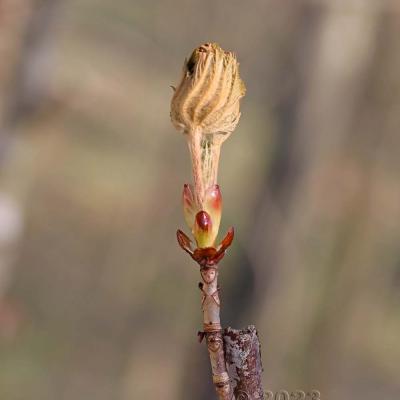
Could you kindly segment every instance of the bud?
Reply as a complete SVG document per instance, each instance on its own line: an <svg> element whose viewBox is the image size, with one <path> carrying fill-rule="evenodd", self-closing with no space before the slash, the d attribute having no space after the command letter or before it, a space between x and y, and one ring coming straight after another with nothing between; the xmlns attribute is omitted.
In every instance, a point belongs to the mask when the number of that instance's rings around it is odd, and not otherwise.
<svg viewBox="0 0 400 400"><path fill-rule="evenodd" d="M212 230L212 222L211 218L208 213L204 211L199 211L196 215L194 223L193 232L198 248L204 248L213 246L215 240L213 239Z"/></svg>
<svg viewBox="0 0 400 400"><path fill-rule="evenodd" d="M196 237L195 230L195 220L200 212L205 212L210 220L211 226L210 230L207 232L208 242L211 242L210 246L214 244L218 234L221 219L222 207L222 198L219 185L215 185L211 187L206 191L203 208L197 203L194 197L192 185L185 184L184 187L182 196L183 202L183 208L185 220L195 237Z"/></svg>
<svg viewBox="0 0 400 400"><path fill-rule="evenodd" d="M204 209L205 203L206 191L217 183L217 177L220 149L221 145L235 128L240 118L239 99L245 95L245 86L239 75L239 65L233 52L225 52L217 43L205 43L194 50L189 60L185 60L182 79L175 91L171 103L171 121L177 129L183 131L187 139L191 156L194 181L194 198L200 209Z"/></svg>
<svg viewBox="0 0 400 400"><path fill-rule="evenodd" d="M171 104L171 120L177 129L189 133L199 128L203 134L231 133L235 128L240 118L239 99L245 95L245 87L239 76L239 65L234 54L230 52L225 52L217 43L205 43L194 50L189 60L184 62L182 79L175 91Z"/></svg>

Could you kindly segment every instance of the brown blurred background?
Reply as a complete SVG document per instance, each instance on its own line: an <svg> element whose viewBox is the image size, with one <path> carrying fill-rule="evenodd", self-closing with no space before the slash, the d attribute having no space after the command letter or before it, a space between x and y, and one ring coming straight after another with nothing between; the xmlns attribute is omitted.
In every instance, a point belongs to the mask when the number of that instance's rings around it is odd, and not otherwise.
<svg viewBox="0 0 400 400"><path fill-rule="evenodd" d="M236 131L223 147L219 181L224 195L223 231L234 224L237 235L232 249L222 263L223 324L239 327L252 323L258 326L263 353L265 390L320 390L322 399L399 399L400 387L400 2L395 0L268 1L98 0L0 0L0 400L205 400L214 398L206 349L197 343L196 331L201 327L197 269L176 244L175 230L184 227L180 198L183 183L191 181L188 150L183 139L169 122L170 85L178 82L184 57L202 42L215 41L237 53L248 92L242 103L242 119Z"/></svg>

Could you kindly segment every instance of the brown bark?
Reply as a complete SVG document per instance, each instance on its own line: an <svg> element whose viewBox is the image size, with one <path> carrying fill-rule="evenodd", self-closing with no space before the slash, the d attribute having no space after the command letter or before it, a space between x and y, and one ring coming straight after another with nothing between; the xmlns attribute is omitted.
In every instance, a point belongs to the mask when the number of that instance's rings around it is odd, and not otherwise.
<svg viewBox="0 0 400 400"><path fill-rule="evenodd" d="M229 367L230 378L236 381L236 385L234 389L235 400L260 400L265 399L261 379L263 369L261 359L260 344L255 326L250 325L249 327L243 330L237 330L230 328L225 329L224 333L224 337L226 361Z"/></svg>

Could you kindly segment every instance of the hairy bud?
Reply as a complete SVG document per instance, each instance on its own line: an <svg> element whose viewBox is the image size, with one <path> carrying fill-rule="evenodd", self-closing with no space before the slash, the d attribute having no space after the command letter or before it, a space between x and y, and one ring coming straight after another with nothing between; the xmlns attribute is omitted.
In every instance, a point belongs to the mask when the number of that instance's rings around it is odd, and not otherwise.
<svg viewBox="0 0 400 400"><path fill-rule="evenodd" d="M225 52L217 43L205 43L194 50L189 60L184 63L182 79L175 91L171 104L171 120L177 129L189 133L199 128L203 134L230 133L235 129L240 117L239 100L245 93L245 87L239 76L239 65L234 54L230 52Z"/></svg>
<svg viewBox="0 0 400 400"><path fill-rule="evenodd" d="M185 60L182 79L175 91L171 103L171 120L175 127L186 135L191 156L194 180L194 199L201 209L205 208L206 191L217 183L217 177L220 149L221 145L235 128L240 118L239 99L245 95L245 86L239 75L239 65L234 54L223 50L217 43L205 43L194 50L189 60Z"/></svg>

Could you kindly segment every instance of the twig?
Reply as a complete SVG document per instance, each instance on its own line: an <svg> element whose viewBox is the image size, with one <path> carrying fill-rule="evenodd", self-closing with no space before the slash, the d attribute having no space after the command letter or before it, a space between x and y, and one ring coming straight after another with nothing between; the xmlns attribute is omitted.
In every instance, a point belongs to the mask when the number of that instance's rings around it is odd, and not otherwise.
<svg viewBox="0 0 400 400"><path fill-rule="evenodd" d="M245 87L239 76L238 63L233 53L224 51L215 43L206 43L194 50L188 61L185 60L181 82L175 90L171 105L171 119L176 128L185 134L191 155L194 186L186 184L183 191L183 203L185 219L193 234L197 247L193 249L191 239L179 229L177 233L178 244L199 264L202 281L199 286L202 293L203 331L198 333L201 342L205 336L209 353L213 380L219 400L250 400L263 399L261 380L261 361L257 336L254 329L248 328L247 332L228 330L225 334L225 344L220 318L220 303L218 281L219 268L218 264L233 241L234 232L232 227L218 246L215 245L220 223L222 208L222 199L220 189L217 183L217 173L221 146L235 128L240 118L239 99L245 95ZM233 368L233 375L229 376L227 366L227 359ZM232 384L232 376L236 378L235 390ZM247 356L240 359L238 351ZM224 354L226 343L229 357Z"/></svg>
<svg viewBox="0 0 400 400"><path fill-rule="evenodd" d="M220 400L231 400L233 395L225 360L223 336L220 320L220 303L218 281L218 266L213 267L203 267L200 269L201 277L203 282L199 283L199 287L202 293L203 326L204 332L199 332L199 336L200 342L205 335L210 358L211 365L212 369L213 381L217 393Z"/></svg>

